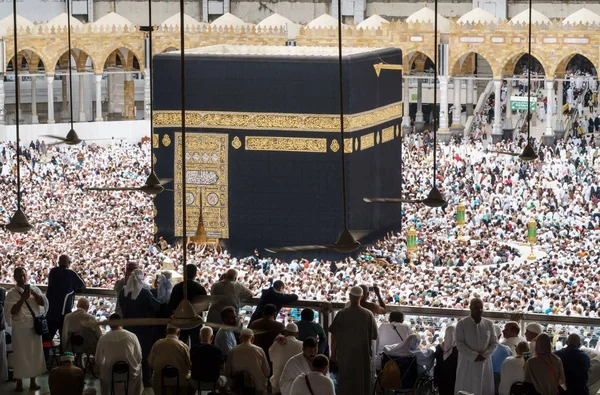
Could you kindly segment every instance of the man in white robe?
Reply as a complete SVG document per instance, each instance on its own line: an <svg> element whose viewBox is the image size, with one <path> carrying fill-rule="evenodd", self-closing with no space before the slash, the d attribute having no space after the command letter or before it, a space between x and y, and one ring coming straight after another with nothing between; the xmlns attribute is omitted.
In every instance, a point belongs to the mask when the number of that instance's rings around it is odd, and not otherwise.
<svg viewBox="0 0 600 395"><path fill-rule="evenodd" d="M495 334L492 321L482 317L483 311L483 302L479 299L475 298L470 301L470 316L460 320L456 327L456 346L459 352L456 376L455 395L462 391L479 395L495 395L493 369L491 357L498 345L498 340Z"/></svg>
<svg viewBox="0 0 600 395"><path fill-rule="evenodd" d="M40 389L35 379L46 372L46 366L43 349L42 337L34 331L34 317L45 313L49 302L37 287L27 284L28 274L22 266L15 268L13 276L16 283L15 287L8 291L5 302L4 311L4 316L7 326L12 327L13 367L13 376L16 380L16 392L23 392L23 378L30 378L30 390L36 390Z"/></svg>
<svg viewBox="0 0 600 395"><path fill-rule="evenodd" d="M111 326L111 331L102 336L98 342L95 358L96 363L100 366L101 395L111 395L112 371L113 365L119 361L124 361L128 363L129 369L128 395L141 395L143 390L142 374L141 369L142 355L140 343L135 335L119 326ZM121 383L115 386L116 395L124 394L124 387ZM110 315L110 320L116 320L122 318L117 314Z"/></svg>
<svg viewBox="0 0 600 395"><path fill-rule="evenodd" d="M309 337L304 340L303 343L302 353L296 355L289 359L284 368L281 374L279 382L279 388L282 395L290 395L294 380L301 374L307 374L311 372L311 364L318 352L318 343L315 338Z"/></svg>

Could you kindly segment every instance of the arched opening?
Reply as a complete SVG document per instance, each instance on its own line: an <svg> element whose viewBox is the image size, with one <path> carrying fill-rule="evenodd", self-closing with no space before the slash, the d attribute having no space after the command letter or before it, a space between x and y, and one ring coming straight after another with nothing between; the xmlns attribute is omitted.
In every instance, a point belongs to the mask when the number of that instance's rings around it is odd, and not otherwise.
<svg viewBox="0 0 600 395"><path fill-rule="evenodd" d="M517 58L512 69L512 75L516 76L527 77L529 70L529 54L524 54L520 56L518 55L514 58ZM531 58L531 67L532 77L544 77L546 73L541 63L536 57L532 55Z"/></svg>
<svg viewBox="0 0 600 395"><path fill-rule="evenodd" d="M451 74L453 76L458 76L471 75L480 78L493 79L493 70L490 62L481 55L475 52L470 52L463 55L452 65Z"/></svg>
<svg viewBox="0 0 600 395"><path fill-rule="evenodd" d="M144 85L144 75L141 71L143 68L140 63L140 59L129 49L124 47L120 47L111 52L106 59L103 67L104 71L103 83L105 86L105 96L106 106L105 111L109 120L136 119L138 114L142 115L144 112L144 104L143 100L136 102L135 97L135 85Z"/></svg>
<svg viewBox="0 0 600 395"><path fill-rule="evenodd" d="M43 93L44 85L37 82L44 79L39 75L45 73L45 66L39 55L33 51L28 49L24 49L18 52L16 63L14 55L9 61L6 66L6 74L4 79L9 82L14 83L14 79L15 63L19 64L20 96L19 98L20 122L25 123L37 123L39 119L38 116L38 98ZM5 122L13 125L16 121L16 102L5 103ZM42 107L46 104L41 103Z"/></svg>
<svg viewBox="0 0 600 395"><path fill-rule="evenodd" d="M55 81L59 81L60 87L60 96L57 94L58 86L56 86L55 95L61 97L61 104L59 113L55 117L65 122L70 120L71 114L69 104L73 99L73 113L74 121L84 122L90 119L92 112L91 99L93 96L92 76L94 72L94 64L92 59L89 54L82 50L77 48L72 48L71 52L66 51L61 55L56 64L55 71ZM71 62L71 70L73 79L72 84L72 89L69 88L69 55ZM69 97L72 91L73 98Z"/></svg>

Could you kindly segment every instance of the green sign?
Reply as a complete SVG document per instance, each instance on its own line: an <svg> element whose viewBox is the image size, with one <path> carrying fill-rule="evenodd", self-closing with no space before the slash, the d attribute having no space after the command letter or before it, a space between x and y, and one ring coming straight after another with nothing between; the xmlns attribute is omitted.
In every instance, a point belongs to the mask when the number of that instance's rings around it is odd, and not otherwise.
<svg viewBox="0 0 600 395"><path fill-rule="evenodd" d="M527 97L517 96L512 96L510 99L510 107L512 111L527 110ZM530 101L530 109L534 112L537 108L537 98L531 96Z"/></svg>

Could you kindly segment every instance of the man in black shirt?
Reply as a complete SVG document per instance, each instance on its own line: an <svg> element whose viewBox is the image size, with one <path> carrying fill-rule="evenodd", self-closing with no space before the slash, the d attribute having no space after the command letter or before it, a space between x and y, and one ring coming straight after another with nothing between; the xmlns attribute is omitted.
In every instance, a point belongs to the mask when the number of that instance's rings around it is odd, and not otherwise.
<svg viewBox="0 0 600 395"><path fill-rule="evenodd" d="M71 259L68 255L60 255L57 266L51 269L48 278L47 298L49 303L49 308L47 314L47 318L49 329L49 340L53 339L58 330L61 338L65 315L72 312L74 301L74 295L76 291L80 291L86 288L85 283L77 273L70 269Z"/></svg>
<svg viewBox="0 0 600 395"><path fill-rule="evenodd" d="M287 294L283 293L285 287L283 282L279 280L274 282L272 287L263 290L255 311L252 315L249 325L254 321L263 317L264 307L269 304L276 306L276 315L282 309L283 305L293 303L298 300L298 296L294 294Z"/></svg>
<svg viewBox="0 0 600 395"><path fill-rule="evenodd" d="M197 273L197 267L193 264L187 264L186 268L185 268L187 276L187 299L192 302L198 296L206 296L207 292L205 288L195 281ZM172 314L183 299L184 283L182 282L174 285L168 305L169 310ZM180 335L180 340L187 344L188 338L190 338L192 347L193 346L199 343L199 338L200 326L189 330L181 330Z"/></svg>
<svg viewBox="0 0 600 395"><path fill-rule="evenodd" d="M203 383L202 388L211 389L215 387L219 388L221 393L225 393L226 377L221 375L224 368L225 361L225 357L219 348L211 344L213 340L213 332L211 327L205 326L200 330L200 343L191 348L190 353L191 365L191 376L196 390L198 384ZM205 385L209 383L214 386Z"/></svg>

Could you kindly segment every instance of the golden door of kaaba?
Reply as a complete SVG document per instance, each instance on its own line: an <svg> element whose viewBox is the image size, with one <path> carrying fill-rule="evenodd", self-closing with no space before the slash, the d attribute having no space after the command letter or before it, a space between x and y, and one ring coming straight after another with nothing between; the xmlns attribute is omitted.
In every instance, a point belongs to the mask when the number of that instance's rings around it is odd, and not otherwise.
<svg viewBox="0 0 600 395"><path fill-rule="evenodd" d="M228 203L228 134L218 133L205 133L187 132L186 137L186 226L186 236L194 236L202 210L202 217L208 238L229 238ZM174 174L174 203L175 235L180 238L183 233L182 202L181 190L182 184L182 160L181 132L176 132L175 137Z"/></svg>

